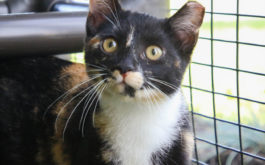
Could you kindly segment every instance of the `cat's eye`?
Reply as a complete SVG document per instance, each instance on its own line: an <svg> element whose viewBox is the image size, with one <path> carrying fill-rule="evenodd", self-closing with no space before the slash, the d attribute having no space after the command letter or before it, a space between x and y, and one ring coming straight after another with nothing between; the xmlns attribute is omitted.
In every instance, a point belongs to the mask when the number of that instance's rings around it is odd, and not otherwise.
<svg viewBox="0 0 265 165"><path fill-rule="evenodd" d="M152 45L148 47L147 46L146 53L147 58L154 61L159 59L163 54L163 52L161 48L157 46L153 45Z"/></svg>
<svg viewBox="0 0 265 165"><path fill-rule="evenodd" d="M105 52L108 53L112 53L116 51L118 47L118 45L116 41L112 38L108 38L104 40L103 43L102 47Z"/></svg>

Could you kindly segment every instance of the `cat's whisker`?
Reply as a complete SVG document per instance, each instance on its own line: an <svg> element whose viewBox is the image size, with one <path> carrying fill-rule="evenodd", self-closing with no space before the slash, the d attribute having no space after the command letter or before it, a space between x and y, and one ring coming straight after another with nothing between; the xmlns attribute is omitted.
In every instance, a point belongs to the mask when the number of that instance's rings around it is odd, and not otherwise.
<svg viewBox="0 0 265 165"><path fill-rule="evenodd" d="M81 129L81 125L83 124L81 124L84 118L84 115L86 110L90 104L89 104L91 100L97 91L100 87L101 85L105 80L100 80L102 81L98 82L96 86L94 86L94 88L89 92L90 94L87 99L85 103L81 117L79 124L79 130Z"/></svg>
<svg viewBox="0 0 265 165"><path fill-rule="evenodd" d="M101 90L101 92L100 90L98 94L97 92L97 97L96 95L97 99L93 110L92 117L92 124L95 129L95 115L99 100L100 100L101 93L102 93L104 89L107 85L107 84L103 86ZM83 127L82 129L82 135L84 138L84 132L85 134Z"/></svg>
<svg viewBox="0 0 265 165"><path fill-rule="evenodd" d="M70 101L69 101L62 107L57 115L57 117L55 123L55 128L57 132L57 126L58 120L61 115L61 114L66 107L75 99L85 92L90 89L96 84L98 83L93 83L95 84L92 84L82 91L78 93L78 94L71 98ZM94 79L98 78L102 75L98 76L97 76L92 79Z"/></svg>
<svg viewBox="0 0 265 165"><path fill-rule="evenodd" d="M43 121L49 109L57 102L61 99L66 96L71 92L79 87L84 84L90 82L90 80L88 80L86 81L81 83L77 85L70 89L60 96L48 106L44 113L43 117Z"/></svg>
<svg viewBox="0 0 265 165"><path fill-rule="evenodd" d="M89 97L94 97L94 98L90 103L89 107L85 110L85 114L83 118L83 122L81 119L80 122L82 121L82 133L84 136L84 130L87 116L90 109L94 102L97 97L98 94L99 96L98 89L100 89L105 80L105 78L103 82L102 80L100 86L96 89L93 95Z"/></svg>
<svg viewBox="0 0 265 165"><path fill-rule="evenodd" d="M143 91L145 96L147 100L147 103L150 108L148 109L152 109L152 105L150 101L150 96L149 96L146 88L144 86Z"/></svg>
<svg viewBox="0 0 265 165"><path fill-rule="evenodd" d="M107 71L107 68L104 68L100 66L93 64L88 63L88 64L86 65L91 66L95 68L102 69L102 70Z"/></svg>
<svg viewBox="0 0 265 165"><path fill-rule="evenodd" d="M63 131L63 136L62 137L64 141L65 137L66 130L70 121L70 120L75 112L77 108L89 94L88 92L78 103L75 107L71 112L65 124Z"/></svg>
<svg viewBox="0 0 265 165"><path fill-rule="evenodd" d="M149 80L154 81L163 85L171 88L172 89L176 90L177 92L178 88L172 84L169 83L162 80L161 80L154 78L150 78L150 77L147 79L151 79Z"/></svg>
<svg viewBox="0 0 265 165"><path fill-rule="evenodd" d="M93 126L95 129L95 115L97 106L102 94L106 87L109 87L109 84L105 84L100 93L98 96L98 99L95 106L93 111L93 115L92 120Z"/></svg>
<svg viewBox="0 0 265 165"><path fill-rule="evenodd" d="M118 17L117 10L116 10L116 6L113 7L115 8L117 16L115 15L112 9L109 4L108 4L104 1L102 1L103 5L105 5L105 7L107 7L110 11L114 18L119 27L121 27L120 23L117 17ZM114 3L113 3L114 5L116 4Z"/></svg>
<svg viewBox="0 0 265 165"><path fill-rule="evenodd" d="M114 9L116 14L117 20L118 23L121 28L121 25L119 17L117 10L117 7L115 3L113 3L114 5ZM113 1L114 0L112 0L112 1Z"/></svg>
<svg viewBox="0 0 265 165"><path fill-rule="evenodd" d="M152 90L149 86L148 88L149 90L148 91L150 96L154 95L152 96L154 96L154 98L153 100L152 97L150 97L150 99L152 103L152 106L153 104L156 108L158 106L157 99L155 97L160 97L153 91Z"/></svg>
<svg viewBox="0 0 265 165"><path fill-rule="evenodd" d="M149 86L147 87L149 90L149 94L154 96L154 100L156 101L156 97L159 97L157 93L153 91L152 87L153 88L156 90L157 90L157 92L158 92L162 94L164 94L160 92L162 91L160 90L156 87L154 86L156 85L154 85L150 82L146 81Z"/></svg>
<svg viewBox="0 0 265 165"><path fill-rule="evenodd" d="M102 69L94 69L86 71L87 73L96 72L104 72L104 70Z"/></svg>
<svg viewBox="0 0 265 165"><path fill-rule="evenodd" d="M151 77L148 79L152 80L163 83L170 86L175 88L176 89L178 88L174 85L163 80L152 77Z"/></svg>
<svg viewBox="0 0 265 165"><path fill-rule="evenodd" d="M151 82L150 81L146 81L148 85L152 87L164 96L168 98L168 96L162 91Z"/></svg>
<svg viewBox="0 0 265 165"><path fill-rule="evenodd" d="M70 115L69 115L64 127L63 134L63 138L64 140L66 130L67 130L68 125L70 121L70 120L78 107L84 100L86 97L89 97L89 95L93 89L95 86L91 89L91 91L90 91L86 94L85 95L78 103L71 112ZM86 91L92 87L92 84L90 87L84 90L85 91ZM95 82L96 86L98 86L100 82L96 83Z"/></svg>
<svg viewBox="0 0 265 165"><path fill-rule="evenodd" d="M88 105L87 104L88 101L87 100L89 99L86 100L84 105ZM105 75L106 75L106 74L105 73ZM90 92L91 92L91 91L90 90ZM85 107L86 106L84 106L84 107Z"/></svg>
<svg viewBox="0 0 265 165"><path fill-rule="evenodd" d="M106 19L115 27L118 29L118 26L108 17L104 14L102 12L102 14L105 18Z"/></svg>
<svg viewBox="0 0 265 165"><path fill-rule="evenodd" d="M149 88L151 87L147 87L148 91L147 89L147 94L148 92L150 103L151 101L152 109L153 109L157 107L156 100L151 97L155 96L151 89Z"/></svg>
<svg viewBox="0 0 265 165"><path fill-rule="evenodd" d="M148 78L151 78L162 81L168 84L169 84L174 87L177 88L174 84L172 84L160 79L156 76L151 76ZM176 78L176 81L181 82L181 79Z"/></svg>
<svg viewBox="0 0 265 165"><path fill-rule="evenodd" d="M76 95L69 100L71 101L69 101L62 107L57 115L55 122L55 129L57 133L58 131L58 126L57 128L59 118L61 115L61 114L65 108L66 107L75 99L81 95L82 94L89 90L94 84L91 85L87 88L84 90L80 92Z"/></svg>
<svg viewBox="0 0 265 165"><path fill-rule="evenodd" d="M89 93L89 95L85 104L83 110L79 124L79 131L81 128L81 124L84 119L84 115L87 108L89 109L91 107L88 107L89 104L94 95L97 91L97 90L100 86L103 82L104 84L105 79L100 81L93 87L93 88Z"/></svg>
<svg viewBox="0 0 265 165"><path fill-rule="evenodd" d="M61 99L63 98L63 99L67 96L73 91L77 89L83 85L92 81L93 80L102 76L106 74L99 74L94 77L91 77L90 79L80 83L67 91L60 96L48 106L43 115L43 120L44 120L46 115L47 115L48 110L56 103Z"/></svg>
<svg viewBox="0 0 265 165"><path fill-rule="evenodd" d="M101 67L106 69L104 70L108 70L108 67L106 65L102 64L97 64Z"/></svg>
<svg viewBox="0 0 265 165"><path fill-rule="evenodd" d="M67 73L63 74L59 77L58 78L58 79L62 79L68 76L71 76L71 74L85 73L96 72L104 72L104 70L102 69L91 69L93 70L85 71L71 71Z"/></svg>

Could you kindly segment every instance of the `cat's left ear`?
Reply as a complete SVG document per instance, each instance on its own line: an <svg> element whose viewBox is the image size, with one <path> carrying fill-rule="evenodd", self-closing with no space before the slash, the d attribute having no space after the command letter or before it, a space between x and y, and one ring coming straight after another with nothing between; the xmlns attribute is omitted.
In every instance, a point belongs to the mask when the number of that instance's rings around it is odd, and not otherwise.
<svg viewBox="0 0 265 165"><path fill-rule="evenodd" d="M121 7L118 1L119 0L90 0L89 3L89 12L87 22L87 30L92 29L96 29L101 25L107 21L118 19L117 13L121 10ZM114 20L113 22L115 22ZM117 18L114 18L115 17Z"/></svg>
<svg viewBox="0 0 265 165"><path fill-rule="evenodd" d="M195 1L189 1L174 15L167 21L167 25L170 26L171 32L175 38L177 43L176 44L181 52L185 54L191 54L192 51L197 41L198 37L199 29L202 23L204 15L205 9L202 5Z"/></svg>

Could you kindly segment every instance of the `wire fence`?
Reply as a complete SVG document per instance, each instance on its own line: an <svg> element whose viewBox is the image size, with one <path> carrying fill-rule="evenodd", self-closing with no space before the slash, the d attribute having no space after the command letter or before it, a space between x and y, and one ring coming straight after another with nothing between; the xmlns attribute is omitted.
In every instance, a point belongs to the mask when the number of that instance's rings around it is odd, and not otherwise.
<svg viewBox="0 0 265 165"><path fill-rule="evenodd" d="M261 77L263 84L265 76L264 69L258 72L244 69L241 69L240 64L241 46L244 45L255 47L253 49L263 48L264 51L265 45L261 43L244 42L240 41L240 21L242 17L258 18L265 22L265 16L259 15L240 14L240 0L236 0L236 13L214 12L214 0L211 0L210 11L206 11L206 17L210 17L209 22L209 29L210 33L209 37L201 36L199 38L199 42L204 41L209 41L210 43L208 49L210 49L210 63L205 63L194 60L191 64L188 71L188 81L183 85L183 89L188 92L189 98L195 145L193 160L193 164L219 164L217 165L226 164L265 164L265 153L264 149L265 143L265 132L264 125L256 126L242 121L243 106L243 102L250 102L258 105L261 115L265 115L264 91L261 91L261 99L248 98L246 95L242 96L240 92L242 90L241 86L242 80L240 76L242 73ZM217 38L214 29L219 25L215 25L215 16L235 16L235 26L233 26L235 40L230 40ZM215 64L215 43L234 44L235 67L229 67ZM235 73L235 79L234 83L236 91L234 94L216 91L215 85L217 82L215 78L216 74L216 69L220 69L225 72L231 72ZM232 121L228 119L220 117L217 113L217 97L225 97L227 100L232 99L237 103L234 107L236 111L236 119ZM198 66L209 69L210 75L209 83L210 87L207 89L193 85L193 72L199 73L192 66ZM212 112L206 114L194 105L194 93L196 92L202 94L209 94L208 107ZM229 132L233 135L227 138L237 140L237 146L223 141L224 135L222 132ZM244 143L250 143L244 137L247 132L252 132L253 139L258 139L255 144L247 145ZM259 60L264 60L263 63L265 63L264 53L261 52ZM221 128L225 125L225 131L220 131ZM207 134L213 134L212 138L206 135ZM205 121L212 124L206 124L201 121ZM227 79L224 74L223 81ZM250 79L247 81L255 81L255 79ZM255 137L259 133L259 138ZM203 80L203 75L200 76ZM261 149L256 150L256 149L261 147ZM249 86L249 88L255 88L250 86ZM224 108L222 111L226 111ZM250 119L253 116L249 116Z"/></svg>

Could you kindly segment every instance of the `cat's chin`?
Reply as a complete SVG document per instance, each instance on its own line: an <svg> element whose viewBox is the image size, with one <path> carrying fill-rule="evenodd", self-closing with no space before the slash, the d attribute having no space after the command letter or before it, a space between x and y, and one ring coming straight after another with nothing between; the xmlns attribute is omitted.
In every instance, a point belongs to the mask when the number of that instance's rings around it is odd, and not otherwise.
<svg viewBox="0 0 265 165"><path fill-rule="evenodd" d="M131 88L123 83L118 83L120 84L116 84L110 87L103 92L104 95L108 95L111 97L117 97L115 98L122 100L120 101L130 102L134 101L141 102L153 103L158 102L165 100L168 96L167 96L164 94L153 89L145 89L143 88L139 89L135 89Z"/></svg>
<svg viewBox="0 0 265 165"><path fill-rule="evenodd" d="M117 84L110 86L106 89L103 93L114 97L125 98L135 99L136 97L135 93L136 95L137 90L134 89L123 83L117 83Z"/></svg>

